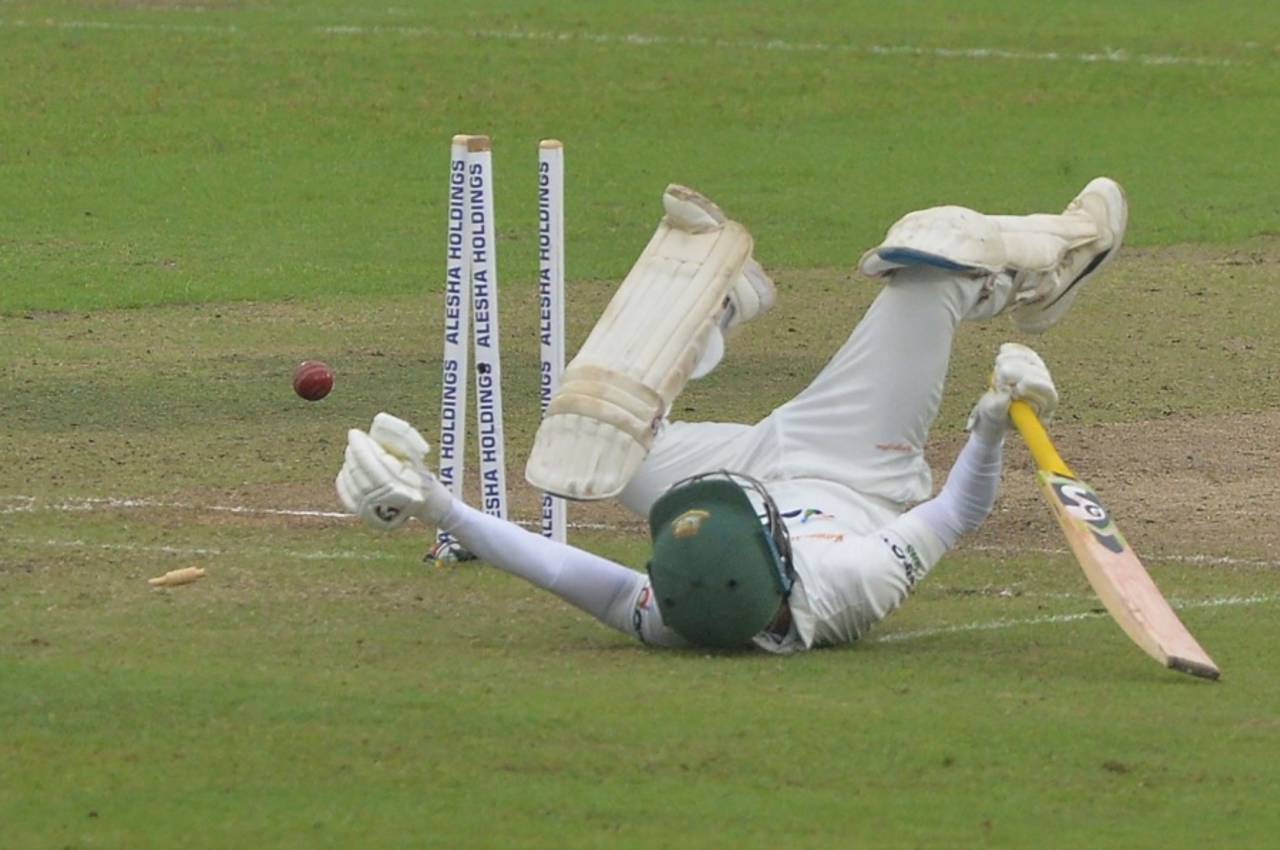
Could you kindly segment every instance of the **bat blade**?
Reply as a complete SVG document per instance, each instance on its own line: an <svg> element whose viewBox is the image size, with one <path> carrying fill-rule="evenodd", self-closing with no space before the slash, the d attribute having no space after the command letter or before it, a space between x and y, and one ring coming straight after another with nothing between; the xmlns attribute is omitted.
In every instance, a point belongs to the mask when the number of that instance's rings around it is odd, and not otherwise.
<svg viewBox="0 0 1280 850"><path fill-rule="evenodd" d="M1037 474L1038 482L1080 566L1112 618L1138 646L1166 667L1203 678L1217 680L1220 670L1178 618L1092 488L1077 478L1042 469Z"/></svg>

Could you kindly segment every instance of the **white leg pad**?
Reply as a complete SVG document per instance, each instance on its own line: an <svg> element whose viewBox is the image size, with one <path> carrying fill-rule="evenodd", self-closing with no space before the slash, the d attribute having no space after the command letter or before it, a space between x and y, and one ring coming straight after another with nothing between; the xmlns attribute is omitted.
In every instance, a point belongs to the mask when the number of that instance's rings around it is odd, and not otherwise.
<svg viewBox="0 0 1280 850"><path fill-rule="evenodd" d="M1048 271L1056 267L1067 251L1092 242L1099 237L1099 229L1096 223L1086 215L1060 215L1036 214L1027 216L989 215L1000 229L1006 255L1006 267L1022 271Z"/></svg>
<svg viewBox="0 0 1280 850"><path fill-rule="evenodd" d="M913 212L893 224L882 243L862 256L858 268L869 277L883 277L902 267L921 265L939 268L983 280L983 294L965 318L985 319L1011 309L1014 324L1026 333L1041 333L1061 319L1079 293L1079 285L1112 260L1122 241L1127 223L1127 204L1122 187L1106 176L1093 179L1061 214L985 215L964 207L944 206Z"/></svg>
<svg viewBox="0 0 1280 850"><path fill-rule="evenodd" d="M1007 270L1031 272L1046 271L1056 268L1067 251L1096 240L1100 234L1096 222L1082 214L1012 216L1004 215L985 215L964 207L948 206L927 209L908 214L891 227L881 245L867 252L860 261L860 271L876 278L908 265L929 265L978 276Z"/></svg>
<svg viewBox="0 0 1280 850"><path fill-rule="evenodd" d="M993 273L1004 269L1006 256L1000 229L991 218L968 208L944 205L910 213L892 225L881 244L865 253L858 264L861 272L870 277L881 277L899 268L914 265L928 265L966 274L977 275Z"/></svg>
<svg viewBox="0 0 1280 850"><path fill-rule="evenodd" d="M645 458L671 404L688 381L726 305L728 294L751 254L753 240L743 226L733 221L695 222L683 215L668 190L666 217L569 366L537 432L526 470L526 480L541 490L569 498L586 500L609 498L621 492Z"/></svg>

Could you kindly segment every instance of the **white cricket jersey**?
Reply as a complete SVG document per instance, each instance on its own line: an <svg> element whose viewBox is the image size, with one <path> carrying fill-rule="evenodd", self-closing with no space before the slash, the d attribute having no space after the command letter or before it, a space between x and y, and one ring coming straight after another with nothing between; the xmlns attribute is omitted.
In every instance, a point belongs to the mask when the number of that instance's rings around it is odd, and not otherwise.
<svg viewBox="0 0 1280 850"><path fill-rule="evenodd" d="M860 638L870 627L897 608L915 585L941 558L946 549L942 541L919 517L899 513L900 509L887 502L866 497L842 485L817 479L799 479L767 484L790 532L796 580L789 598L793 626L786 636L763 634L753 640L758 647L773 652L793 652L817 646L846 643Z"/></svg>

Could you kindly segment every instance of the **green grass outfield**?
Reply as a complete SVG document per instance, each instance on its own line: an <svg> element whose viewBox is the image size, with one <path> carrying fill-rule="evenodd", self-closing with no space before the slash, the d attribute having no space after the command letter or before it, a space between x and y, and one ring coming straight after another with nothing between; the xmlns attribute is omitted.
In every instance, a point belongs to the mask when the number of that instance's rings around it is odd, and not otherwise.
<svg viewBox="0 0 1280 850"><path fill-rule="evenodd" d="M91 847L1263 847L1280 831L1280 671L1270 650L1280 639L1276 411L1280 409L1280 172L1280 52L1272 4L927 2L897 4L635 3L81 3L0 2L0 720L0 848ZM679 400L679 417L755 419L799 389L821 366L875 292L851 267L894 219L912 208L951 201L994 211L1054 210L1101 172L1124 183L1133 208L1128 250L1059 328L1037 341L1064 393L1056 430L1072 465L1097 484L1168 595L1225 672L1217 686L1159 670L1106 617L1030 492L1025 453L1014 447L998 514L862 645L786 658L650 652L494 569L423 567L424 534L378 535L331 515L344 431L386 408L435 429L447 144L456 131L494 136L511 478L519 517L533 517L533 497L518 475L534 429L533 161L539 137L566 142L572 349L652 231L666 181L691 183L749 225L782 290L778 308L735 342L723 367ZM961 329L937 432L943 465L1000 340L1020 338L1004 322ZM575 507L575 543L639 566L645 539L619 512ZM291 366L313 356L337 367L336 391L318 405L291 396ZM144 579L190 563L208 568L200 584L157 592Z"/></svg>
<svg viewBox="0 0 1280 850"><path fill-rule="evenodd" d="M0 311L415 291L437 264L447 140L455 132L488 132L494 139L504 257L513 269L530 266L535 141L553 135L567 143L571 267L580 278L618 277L632 259L631 245L651 219L655 193L670 179L694 184L758 227L761 251L780 267L847 265L903 211L940 202L1018 211L1069 198L1097 173L1119 174L1134 197L1135 244L1226 241L1280 230L1275 188L1277 46L1273 3L1234 2L1221 9L1182 3L949 3L807 4L800 15L787 3L432 3L434 11L361 2L255 3L164 4L95 2L31 3L0 3L5 122L0 123L0 271L24 285L0 288Z"/></svg>

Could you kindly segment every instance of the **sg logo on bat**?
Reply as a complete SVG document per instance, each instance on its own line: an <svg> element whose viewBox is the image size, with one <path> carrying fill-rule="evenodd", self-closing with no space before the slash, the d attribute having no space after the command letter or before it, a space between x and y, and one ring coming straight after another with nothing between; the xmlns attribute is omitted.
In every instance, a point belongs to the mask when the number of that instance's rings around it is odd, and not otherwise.
<svg viewBox="0 0 1280 850"><path fill-rule="evenodd" d="M1105 508L1094 491L1086 485L1074 479L1054 476L1049 480L1055 495L1067 514L1085 523L1095 539L1107 549L1118 554L1124 551L1127 544Z"/></svg>

